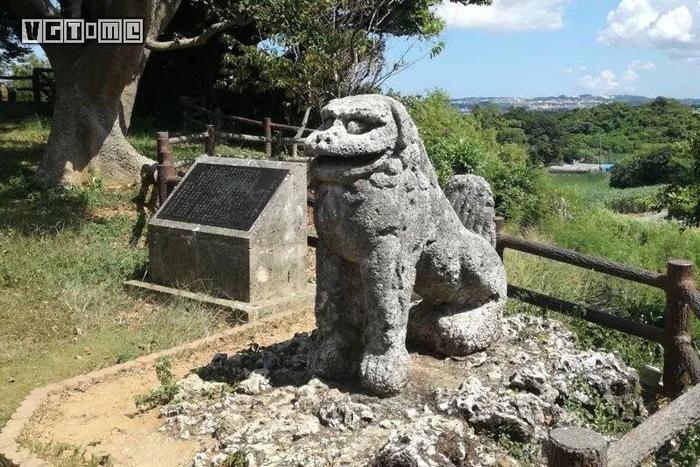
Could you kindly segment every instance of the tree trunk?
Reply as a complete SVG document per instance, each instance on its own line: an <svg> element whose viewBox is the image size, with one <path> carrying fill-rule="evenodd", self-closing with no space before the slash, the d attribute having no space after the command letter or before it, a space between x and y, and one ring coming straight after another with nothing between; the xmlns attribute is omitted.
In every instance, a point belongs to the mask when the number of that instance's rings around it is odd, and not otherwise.
<svg viewBox="0 0 700 467"><path fill-rule="evenodd" d="M49 184L78 185L97 177L110 184L138 183L143 166L154 162L139 154L126 138L139 82L150 53L144 44L122 45L111 45L89 42L84 44L74 45L60 44L43 46L54 72L56 92L52 127L43 161L38 169L38 176ZM71 17L78 17L81 7L87 19L106 18L143 18L145 38L158 37L179 7L180 0L121 0L117 2L78 2L78 12L61 11ZM11 3L17 12L30 16L36 12L36 3L18 0ZM48 4L41 1L42 9ZM47 10L45 16L52 12Z"/></svg>
<svg viewBox="0 0 700 467"><path fill-rule="evenodd" d="M43 161L40 166L38 176L51 184L78 185L97 177L109 184L121 184L137 182L143 166L154 162L139 154L127 140L125 136L129 127L138 83L149 53L141 46L108 46L95 44L77 54L64 46L60 49L47 49L47 54L52 65L56 82L56 93L52 127Z"/></svg>

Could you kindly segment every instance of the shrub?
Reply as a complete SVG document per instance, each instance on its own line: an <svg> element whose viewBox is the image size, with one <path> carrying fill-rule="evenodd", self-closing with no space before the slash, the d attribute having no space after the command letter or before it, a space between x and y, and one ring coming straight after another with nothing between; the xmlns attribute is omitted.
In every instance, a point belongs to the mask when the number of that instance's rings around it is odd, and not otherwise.
<svg viewBox="0 0 700 467"><path fill-rule="evenodd" d="M498 142L498 132L493 129L484 129L475 117L462 114L450 104L449 97L442 92L436 91L425 97L408 97L403 100L419 128L427 152L437 171L440 184L445 186L455 174L472 173L482 176L490 183L494 192L497 213L510 219L511 224L528 225L536 223L548 209L550 201L547 180L542 169L529 163L529 158L525 146L518 144L503 144Z"/></svg>
<svg viewBox="0 0 700 467"><path fill-rule="evenodd" d="M671 184L665 192L663 198L664 203L668 206L670 215L680 220L689 226L696 226L700 225L700 138L696 135L691 141L687 160L684 161L684 171L677 177L675 177Z"/></svg>
<svg viewBox="0 0 700 467"><path fill-rule="evenodd" d="M615 212L626 214L637 214L655 211L661 209L660 198L663 187L651 186L653 187L641 187L622 190L615 190L608 198L605 202L606 207Z"/></svg>
<svg viewBox="0 0 700 467"><path fill-rule="evenodd" d="M683 143L673 143L671 144L649 145L638 151L615 166L612 171L610 185L615 188L626 188L670 183L686 171L688 162L688 145Z"/></svg>

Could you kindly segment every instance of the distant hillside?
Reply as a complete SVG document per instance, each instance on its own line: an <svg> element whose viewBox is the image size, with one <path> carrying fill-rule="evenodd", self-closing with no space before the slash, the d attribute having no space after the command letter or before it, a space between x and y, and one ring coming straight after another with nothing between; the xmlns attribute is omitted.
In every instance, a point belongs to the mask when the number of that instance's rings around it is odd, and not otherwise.
<svg viewBox="0 0 700 467"><path fill-rule="evenodd" d="M628 102L607 100L604 105L591 106L567 110L540 107L533 110L520 105L516 106L505 112L500 112L492 106L474 107L472 114L483 127L496 131L497 142L523 144L527 146L531 160L547 165L577 160L593 163L614 163L641 151L649 151L649 146L687 144L693 135L700 134L700 112L676 100L663 98L657 98L638 105L630 104L628 95L620 97L628 97Z"/></svg>
<svg viewBox="0 0 700 467"><path fill-rule="evenodd" d="M604 96L589 95L569 96L561 95L530 98L496 97L470 97L453 99L452 104L465 113L470 113L475 106L495 106L504 112L519 107L529 110L546 111L557 111L596 107L596 106L618 102L636 106L651 103L654 99L644 96L626 95ZM680 102L690 107L700 107L700 99L681 99Z"/></svg>

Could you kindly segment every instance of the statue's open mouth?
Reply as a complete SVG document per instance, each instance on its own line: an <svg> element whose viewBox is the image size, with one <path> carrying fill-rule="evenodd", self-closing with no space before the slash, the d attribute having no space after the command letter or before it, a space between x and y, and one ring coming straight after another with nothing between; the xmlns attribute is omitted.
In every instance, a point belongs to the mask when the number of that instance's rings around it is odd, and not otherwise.
<svg viewBox="0 0 700 467"><path fill-rule="evenodd" d="M343 167L359 167L372 165L387 154L384 150L379 152L362 155L354 155L350 157L344 156L324 154L315 157L314 160L317 164L332 165Z"/></svg>

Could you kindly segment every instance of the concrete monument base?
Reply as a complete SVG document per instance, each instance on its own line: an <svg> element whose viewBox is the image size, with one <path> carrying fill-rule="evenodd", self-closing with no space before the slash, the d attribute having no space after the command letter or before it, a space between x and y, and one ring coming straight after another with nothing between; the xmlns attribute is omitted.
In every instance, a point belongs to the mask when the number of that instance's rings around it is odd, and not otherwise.
<svg viewBox="0 0 700 467"><path fill-rule="evenodd" d="M131 280L124 283L127 288L157 295L175 297L197 302L207 306L231 310L233 322L248 323L276 313L300 311L313 308L315 301L315 284L311 284L292 293L288 293L276 298L254 303L219 298L203 293L193 292L137 280Z"/></svg>

